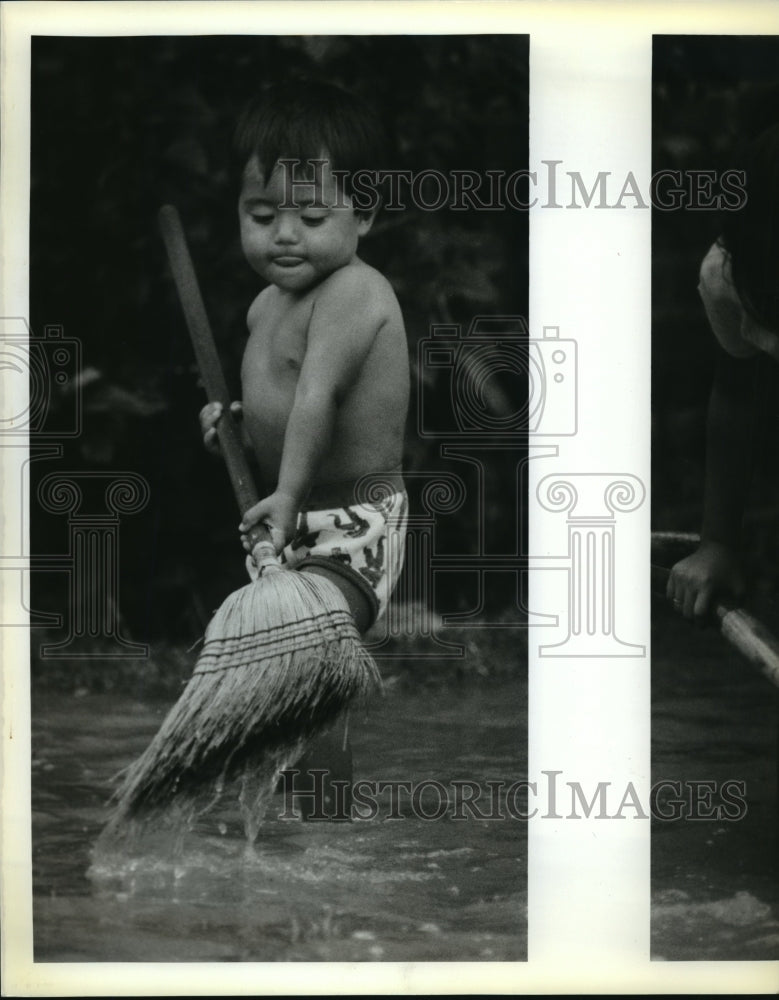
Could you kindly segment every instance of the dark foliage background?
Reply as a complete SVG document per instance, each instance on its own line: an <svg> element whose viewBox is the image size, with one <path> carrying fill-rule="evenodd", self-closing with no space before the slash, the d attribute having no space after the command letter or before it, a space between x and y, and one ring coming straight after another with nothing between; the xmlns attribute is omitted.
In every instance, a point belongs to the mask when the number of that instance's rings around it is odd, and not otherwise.
<svg viewBox="0 0 779 1000"><path fill-rule="evenodd" d="M714 364L714 339L697 292L698 273L702 259L720 232L719 217L715 211L654 211L652 221L653 394L652 483L654 529L700 531L705 445L705 410ZM653 54L653 173L662 169L723 171L735 165L740 142L779 119L779 39L772 37L730 36L655 36ZM761 365L760 422L755 450L755 475L745 523L745 552L758 588L767 593L779 591L779 399L779 368L768 359Z"/></svg>
<svg viewBox="0 0 779 1000"><path fill-rule="evenodd" d="M147 478L152 501L143 513L124 518L121 527L121 605L124 633L138 639L197 637L209 615L230 589L245 583L236 529L239 520L223 469L202 450L196 417L204 398L157 232L158 206L172 200L181 211L221 354L236 395L247 307L260 288L241 256L228 165L235 114L262 82L295 71L316 71L370 99L382 113L400 167L513 171L527 165L527 38L516 36L391 37L213 37L34 38L32 48L30 322L36 337L51 323L82 343L83 434L66 445L62 461L32 463L33 480L60 470L134 471ZM405 315L411 360L432 322L469 323L475 314L522 314L527 311L527 217L521 212L408 211L381 217L360 252L394 284ZM450 551L472 551L475 511L471 501L440 525L438 544ZM33 550L39 553L61 553L68 547L65 519L33 512ZM437 443L418 439L413 404L407 436L406 467L414 470L445 468ZM61 574L33 574L33 607L62 610L68 600ZM516 523L513 492L490 499L493 523ZM424 387L434 405L446 402L448 383L442 374Z"/></svg>

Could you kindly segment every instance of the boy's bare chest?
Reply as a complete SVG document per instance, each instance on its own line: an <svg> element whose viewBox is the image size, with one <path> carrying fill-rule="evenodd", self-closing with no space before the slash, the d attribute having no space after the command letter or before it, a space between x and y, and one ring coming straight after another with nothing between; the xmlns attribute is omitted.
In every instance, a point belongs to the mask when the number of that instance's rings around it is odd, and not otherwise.
<svg viewBox="0 0 779 1000"><path fill-rule="evenodd" d="M252 319L249 338L243 360L243 371L244 379L253 375L264 375L280 380L292 379L296 380L304 359L307 343L307 334L313 304L309 302L300 302L290 309L269 308Z"/></svg>

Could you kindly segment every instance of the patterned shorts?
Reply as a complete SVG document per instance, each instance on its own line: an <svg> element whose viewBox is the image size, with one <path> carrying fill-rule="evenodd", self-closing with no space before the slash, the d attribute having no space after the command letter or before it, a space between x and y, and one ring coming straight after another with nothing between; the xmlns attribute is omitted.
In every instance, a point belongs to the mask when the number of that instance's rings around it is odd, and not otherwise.
<svg viewBox="0 0 779 1000"><path fill-rule="evenodd" d="M374 621L384 613L403 566L408 509L408 498L404 489L394 492L376 489L376 499L366 499L358 502L315 509L304 508L298 516L296 533L281 553L280 560L285 569L304 569L307 564L325 566L356 584L371 603ZM248 555L246 563L250 578L257 579L257 570L252 558ZM369 497L372 490L365 490Z"/></svg>

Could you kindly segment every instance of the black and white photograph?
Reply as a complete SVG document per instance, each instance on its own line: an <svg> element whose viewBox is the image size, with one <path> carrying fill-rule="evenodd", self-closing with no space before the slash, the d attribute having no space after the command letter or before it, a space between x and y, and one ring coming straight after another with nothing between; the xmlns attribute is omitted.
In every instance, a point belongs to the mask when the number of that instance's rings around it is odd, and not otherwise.
<svg viewBox="0 0 779 1000"><path fill-rule="evenodd" d="M0 359L2 747L1 987L5 996L771 994L779 990L779 330L777 207L779 172L779 7L765 0L622 3L618 0L266 0L0 3Z"/></svg>
<svg viewBox="0 0 779 1000"><path fill-rule="evenodd" d="M526 955L526 639L523 472L527 424L527 222L521 172L527 172L528 37L511 35L33 38L31 52L30 355L54 381L30 428L31 611L43 623L31 629L33 934L36 961L521 961Z"/></svg>
<svg viewBox="0 0 779 1000"><path fill-rule="evenodd" d="M779 176L779 40L775 36L655 36L653 44L652 442L653 580L652 768L654 801L652 833L652 955L667 960L776 960L779 955L779 472L777 461L779 350L777 302L777 183Z"/></svg>

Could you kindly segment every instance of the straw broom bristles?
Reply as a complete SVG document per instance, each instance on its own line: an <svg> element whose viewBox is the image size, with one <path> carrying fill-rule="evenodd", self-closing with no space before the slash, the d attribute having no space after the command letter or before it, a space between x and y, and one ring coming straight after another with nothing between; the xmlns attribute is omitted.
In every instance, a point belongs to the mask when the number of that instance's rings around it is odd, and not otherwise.
<svg viewBox="0 0 779 1000"><path fill-rule="evenodd" d="M259 770L262 761L291 763L312 736L328 726L351 700L367 693L379 677L376 665L361 643L345 598L328 578L303 572L283 571L253 582L230 595L211 619L195 670L178 702L172 708L146 752L125 772L111 826L128 816L163 806L175 796L195 798L207 784L224 784L239 773L249 757ZM272 762L267 777L273 782L276 766Z"/></svg>

